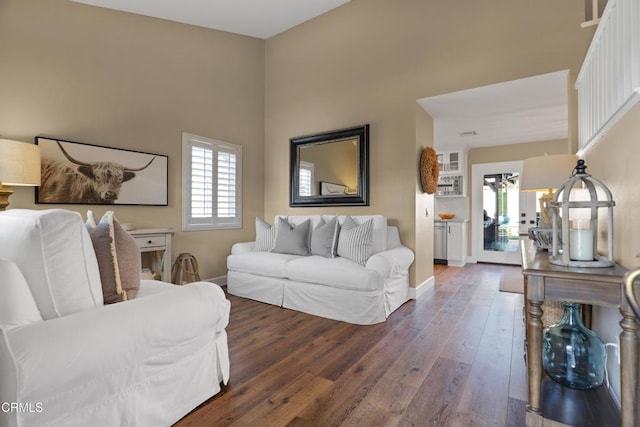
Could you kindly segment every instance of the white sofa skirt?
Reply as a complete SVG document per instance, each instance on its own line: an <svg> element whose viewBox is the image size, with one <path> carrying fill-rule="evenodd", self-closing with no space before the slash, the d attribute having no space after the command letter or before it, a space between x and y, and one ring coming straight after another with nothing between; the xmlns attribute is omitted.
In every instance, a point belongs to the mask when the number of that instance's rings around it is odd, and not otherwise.
<svg viewBox="0 0 640 427"><path fill-rule="evenodd" d="M382 289L378 289L366 291L339 288L318 284L299 282L281 278L275 278L234 271L228 271L228 292L233 295L251 299L274 305L336 320L365 325L383 322L394 311L408 300L408 277L404 277L387 282Z"/></svg>

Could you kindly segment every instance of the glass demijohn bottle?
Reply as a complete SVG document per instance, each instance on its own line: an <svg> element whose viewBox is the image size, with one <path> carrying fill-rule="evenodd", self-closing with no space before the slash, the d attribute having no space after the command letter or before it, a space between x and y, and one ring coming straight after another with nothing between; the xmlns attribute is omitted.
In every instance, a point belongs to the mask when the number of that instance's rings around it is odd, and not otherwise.
<svg viewBox="0 0 640 427"><path fill-rule="evenodd" d="M598 388L604 381L606 358L606 352L604 344L596 334L584 326L580 317L580 303L563 302L563 317L559 323L544 329L543 334L543 366L549 376L558 383L576 389L588 390Z"/></svg>

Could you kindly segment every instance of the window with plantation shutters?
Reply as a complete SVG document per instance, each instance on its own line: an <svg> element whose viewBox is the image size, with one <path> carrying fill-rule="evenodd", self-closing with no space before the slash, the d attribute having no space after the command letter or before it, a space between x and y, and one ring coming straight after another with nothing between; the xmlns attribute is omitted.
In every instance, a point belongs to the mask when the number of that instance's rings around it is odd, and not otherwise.
<svg viewBox="0 0 640 427"><path fill-rule="evenodd" d="M299 196L309 196L314 195L313 191L314 171L314 164L312 163L301 161L299 168Z"/></svg>
<svg viewBox="0 0 640 427"><path fill-rule="evenodd" d="M241 228L241 146L191 134L183 133L183 231L225 228Z"/></svg>

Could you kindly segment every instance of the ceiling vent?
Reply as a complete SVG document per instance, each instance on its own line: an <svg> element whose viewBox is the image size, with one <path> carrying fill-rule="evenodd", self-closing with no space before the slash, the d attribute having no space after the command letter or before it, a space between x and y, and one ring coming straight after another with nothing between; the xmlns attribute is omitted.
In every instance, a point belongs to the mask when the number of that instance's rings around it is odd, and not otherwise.
<svg viewBox="0 0 640 427"><path fill-rule="evenodd" d="M458 134L462 137L476 136L477 134L477 132L475 131L464 131L466 132L461 132Z"/></svg>

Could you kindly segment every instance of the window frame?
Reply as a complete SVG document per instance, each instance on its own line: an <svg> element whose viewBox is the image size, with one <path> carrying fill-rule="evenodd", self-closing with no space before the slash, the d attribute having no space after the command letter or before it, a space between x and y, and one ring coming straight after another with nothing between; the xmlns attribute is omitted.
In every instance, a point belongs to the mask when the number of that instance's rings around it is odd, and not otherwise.
<svg viewBox="0 0 640 427"><path fill-rule="evenodd" d="M315 173L314 169L315 165L312 163L304 161L300 161L299 170L306 170L310 171L310 181L309 186L310 194L304 195L300 192L300 189L298 189L300 196L305 196L309 197L315 195L314 187ZM299 187L302 182L302 176L300 176L299 181Z"/></svg>
<svg viewBox="0 0 640 427"><path fill-rule="evenodd" d="M182 132L182 231L195 231L225 229L238 229L242 227L242 146L185 132ZM194 146L210 147L212 151L212 188L211 192L212 200L212 211L210 216L194 218L192 214L192 150ZM217 206L218 199L217 195L218 165L217 161L219 152L233 153L236 157L235 186L235 217L218 217Z"/></svg>

